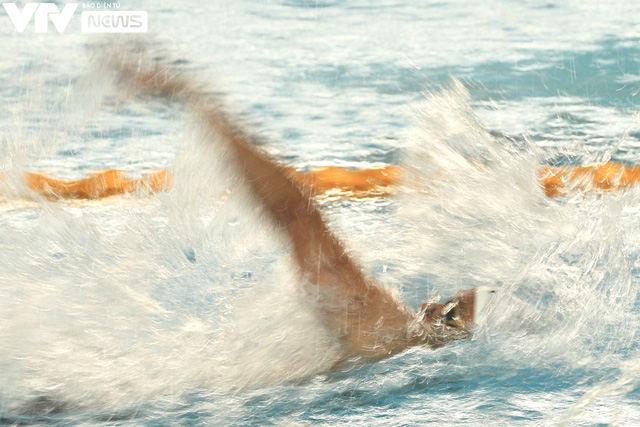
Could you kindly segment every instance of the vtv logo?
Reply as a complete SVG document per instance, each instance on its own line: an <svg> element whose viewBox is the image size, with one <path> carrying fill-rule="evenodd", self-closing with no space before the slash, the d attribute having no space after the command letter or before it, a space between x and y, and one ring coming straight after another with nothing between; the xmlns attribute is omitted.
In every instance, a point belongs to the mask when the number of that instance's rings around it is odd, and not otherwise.
<svg viewBox="0 0 640 427"><path fill-rule="evenodd" d="M35 33L46 33L48 30L48 18L50 18L59 33L63 32L66 28L78 6L78 3L70 3L66 4L61 13L54 3L27 3L21 13L18 9L15 3L2 3L5 9L18 32L23 33L35 12Z"/></svg>

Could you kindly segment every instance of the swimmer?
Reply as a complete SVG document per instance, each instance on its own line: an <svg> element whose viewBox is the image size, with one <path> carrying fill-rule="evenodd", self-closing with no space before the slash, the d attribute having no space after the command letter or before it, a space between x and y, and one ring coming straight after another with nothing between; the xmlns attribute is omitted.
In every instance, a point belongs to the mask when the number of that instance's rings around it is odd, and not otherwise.
<svg viewBox="0 0 640 427"><path fill-rule="evenodd" d="M400 301L387 289L367 276L345 248L338 237L328 228L309 190L297 184L284 169L257 147L253 138L242 131L222 112L219 106L186 80L169 70L157 67L147 72L120 66L120 76L123 81L146 93L180 100L201 118L210 132L218 135L223 148L230 153L236 168L251 190L253 197L263 205L277 228L288 235L301 280L307 292L318 299L318 311L327 327L341 338L348 356L358 356L368 359L376 359L396 354L412 346L424 345L437 348L451 341L468 338L477 313L475 289L461 291L445 304L425 303L417 313Z"/></svg>

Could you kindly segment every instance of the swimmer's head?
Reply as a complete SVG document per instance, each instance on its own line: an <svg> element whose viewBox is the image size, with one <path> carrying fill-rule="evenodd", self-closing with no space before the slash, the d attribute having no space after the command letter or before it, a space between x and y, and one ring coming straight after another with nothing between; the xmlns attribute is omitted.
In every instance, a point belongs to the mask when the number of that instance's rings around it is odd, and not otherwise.
<svg viewBox="0 0 640 427"><path fill-rule="evenodd" d="M439 327L457 329L465 329L471 326L474 322L475 289L459 291L454 297L443 304L433 303L426 303L422 304L420 311L423 315L424 320L433 325Z"/></svg>

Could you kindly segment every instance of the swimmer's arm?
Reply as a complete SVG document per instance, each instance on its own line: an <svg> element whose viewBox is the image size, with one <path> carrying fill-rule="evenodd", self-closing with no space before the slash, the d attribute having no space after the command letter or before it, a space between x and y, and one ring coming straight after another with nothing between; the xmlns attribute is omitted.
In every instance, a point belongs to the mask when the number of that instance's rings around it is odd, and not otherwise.
<svg viewBox="0 0 640 427"><path fill-rule="evenodd" d="M367 278L359 267L348 254L340 241L331 233L315 203L307 192L292 180L286 172L257 147L249 137L231 127L215 108L198 107L199 113L205 117L208 126L227 140L235 152L238 169L242 172L254 193L263 204L277 225L288 233L293 243L293 254L303 276L308 282L308 291L318 296L320 309L330 327L338 332L345 340L350 351L355 354L370 357L381 357L399 352L412 345L429 340L423 329L413 334L408 330L411 324L419 326L414 313L390 294L388 290Z"/></svg>
<svg viewBox="0 0 640 427"><path fill-rule="evenodd" d="M238 168L250 186L256 198L262 202L277 225L287 232L293 242L293 254L303 276L309 284L308 291L318 296L320 308L328 325L344 338L351 353L368 357L382 357L399 352L410 346L424 343L436 346L449 339L445 338L427 323L419 321L416 315L386 289L365 276L360 268L349 255L342 244L329 230L311 196L292 180L286 172L257 147L252 139L233 126L219 108L179 76L170 76L157 72L141 75L125 70L124 74L127 79L133 79L139 87L164 96L179 98L189 105L204 119L208 128L228 143Z"/></svg>

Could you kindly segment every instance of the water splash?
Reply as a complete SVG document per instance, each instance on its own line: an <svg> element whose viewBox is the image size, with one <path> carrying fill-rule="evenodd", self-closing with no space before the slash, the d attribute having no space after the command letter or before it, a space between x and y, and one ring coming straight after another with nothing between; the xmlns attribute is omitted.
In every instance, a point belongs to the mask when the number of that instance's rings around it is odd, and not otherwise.
<svg viewBox="0 0 640 427"><path fill-rule="evenodd" d="M187 121L181 132L172 133L180 139L172 165L177 180L172 190L152 200L122 199L120 203L56 206L44 201L4 213L0 225L0 277L5 284L0 291L0 398L8 413L56 412L78 407L134 408L149 403L172 406L197 389L230 399L230 390L263 388L311 377L330 368L342 355L337 342L313 315L313 303L300 291L284 242L267 223L221 160L196 121ZM419 348L372 367L350 367L326 384L317 377L306 384L313 400L324 401L334 385L348 392L356 381L365 399L414 388L433 387L443 393L463 378L475 389L508 388L525 378L552 379L571 390L551 413L584 396L566 415L569 420L582 415L599 398L625 395L635 388L638 317L638 235L628 231L639 229L638 191L550 200L543 195L537 177L539 153L534 145L496 138L484 128L469 105L469 94L455 81L450 88L429 94L418 114L419 128L408 138L406 159L407 181L397 201L328 202L325 209L351 249L380 280L396 288L415 307L431 294L450 295L458 289L482 285L498 286L504 291L492 314L492 324L477 332L475 340L435 352ZM165 105L108 111L121 123L165 109ZM166 127L172 116L162 114L154 122ZM37 147L47 145L38 133L30 138ZM123 135L108 136L117 143Z"/></svg>
<svg viewBox="0 0 640 427"><path fill-rule="evenodd" d="M226 170L224 161L215 149L215 136L201 131L197 120L187 120L181 138L181 150L172 164L177 177L173 190L154 199L120 198L118 203L53 204L39 199L27 207L9 198L2 225L0 278L7 284L0 292L0 359L2 366L0 398L9 412L40 415L78 408L130 408L150 401L178 399L194 388L226 390L298 379L329 368L341 355L335 338L326 333L296 286L295 270L286 256L286 245L264 220L260 208L253 205L245 190ZM125 109L118 121L136 120L137 115ZM47 146L40 134L31 138L36 146Z"/></svg>
<svg viewBox="0 0 640 427"><path fill-rule="evenodd" d="M490 352L497 364L546 371L548 376L565 375L584 387L584 396L566 419L580 415L596 396L623 396L633 390L638 366L627 361L637 353L638 315L637 305L639 212L637 208L639 194L637 189L614 194L578 195L553 201L544 197L537 179L539 150L531 145L514 147L514 141L496 139L485 130L468 104L468 95L459 83L453 82L451 87L431 96L419 111L421 128L412 135L406 158L407 168L411 171L398 212L410 235L403 247L409 257L407 274L424 279L434 292L449 293L454 289L483 285L498 286L503 290L491 314L491 327L477 337L481 340L491 340Z"/></svg>

